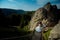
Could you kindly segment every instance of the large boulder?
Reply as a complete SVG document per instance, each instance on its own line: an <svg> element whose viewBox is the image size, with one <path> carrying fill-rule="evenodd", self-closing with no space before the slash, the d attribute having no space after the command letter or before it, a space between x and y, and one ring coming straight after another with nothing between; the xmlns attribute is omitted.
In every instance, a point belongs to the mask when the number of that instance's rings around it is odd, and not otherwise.
<svg viewBox="0 0 60 40"><path fill-rule="evenodd" d="M54 27L51 31L50 33L49 40L52 40L57 39L58 40L60 37L60 22L55 26Z"/></svg>

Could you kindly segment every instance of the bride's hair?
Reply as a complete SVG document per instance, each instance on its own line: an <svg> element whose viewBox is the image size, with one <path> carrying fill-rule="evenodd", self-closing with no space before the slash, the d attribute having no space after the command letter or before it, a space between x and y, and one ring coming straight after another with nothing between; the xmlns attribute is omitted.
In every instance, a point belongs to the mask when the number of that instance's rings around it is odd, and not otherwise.
<svg viewBox="0 0 60 40"><path fill-rule="evenodd" d="M40 24L42 27L42 22L38 22L36 26L38 26Z"/></svg>

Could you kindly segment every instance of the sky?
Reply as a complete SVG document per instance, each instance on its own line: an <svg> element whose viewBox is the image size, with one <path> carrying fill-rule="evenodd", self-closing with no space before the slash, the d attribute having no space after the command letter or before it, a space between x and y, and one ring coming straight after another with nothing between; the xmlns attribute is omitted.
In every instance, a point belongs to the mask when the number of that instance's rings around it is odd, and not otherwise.
<svg viewBox="0 0 60 40"><path fill-rule="evenodd" d="M33 11L38 9L39 8L43 7L47 2L51 2L51 4L56 5L57 5L57 6L60 10L60 0L0 0L0 8L4 8L17 9L21 9L27 11Z"/></svg>

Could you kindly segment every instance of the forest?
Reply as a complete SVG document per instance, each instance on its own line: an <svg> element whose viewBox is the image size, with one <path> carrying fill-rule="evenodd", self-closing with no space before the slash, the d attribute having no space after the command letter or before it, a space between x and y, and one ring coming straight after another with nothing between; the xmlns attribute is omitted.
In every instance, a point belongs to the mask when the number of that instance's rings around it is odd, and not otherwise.
<svg viewBox="0 0 60 40"><path fill-rule="evenodd" d="M31 19L31 17L34 13L36 11L28 11L18 10L8 9L4 9L0 8L0 12L1 10L0 15L0 34L1 32L0 36L1 34L0 39L1 39L9 37L13 37L20 36L27 34L29 32L27 32L22 28L25 28L28 24Z"/></svg>

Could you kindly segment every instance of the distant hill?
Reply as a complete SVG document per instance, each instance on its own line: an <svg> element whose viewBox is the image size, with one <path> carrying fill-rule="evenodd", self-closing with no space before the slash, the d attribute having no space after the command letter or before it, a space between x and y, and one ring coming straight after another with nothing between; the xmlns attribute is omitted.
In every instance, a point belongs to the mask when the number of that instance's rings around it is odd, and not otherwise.
<svg viewBox="0 0 60 40"><path fill-rule="evenodd" d="M23 27L27 25L35 11L28 11L20 10L12 9L0 8L0 24L1 22L0 26L6 27L5 26L7 27L8 25L13 26L19 26Z"/></svg>
<svg viewBox="0 0 60 40"><path fill-rule="evenodd" d="M3 14L7 16L7 15L14 14L24 14L26 12L23 10L18 10L12 9L0 8L0 12L1 10L0 14Z"/></svg>

